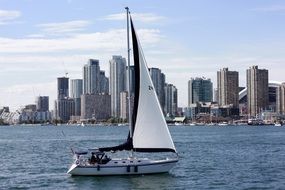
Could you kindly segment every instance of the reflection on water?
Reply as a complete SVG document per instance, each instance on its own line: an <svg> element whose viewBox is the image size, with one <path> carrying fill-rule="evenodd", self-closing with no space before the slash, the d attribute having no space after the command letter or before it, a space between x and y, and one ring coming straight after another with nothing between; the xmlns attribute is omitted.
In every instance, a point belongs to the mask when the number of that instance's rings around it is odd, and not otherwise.
<svg viewBox="0 0 285 190"><path fill-rule="evenodd" d="M100 187L106 189L158 189L162 189L167 187L171 188L172 187L176 188L175 187L175 176L174 176L170 174L158 174L154 175L149 175L127 176L112 176L96 177L88 176L90 177L84 176L76 176L70 177L69 181L73 184L75 188L81 188L85 187L93 189L97 187L97 188ZM177 186L176 186L177 189L179 187Z"/></svg>

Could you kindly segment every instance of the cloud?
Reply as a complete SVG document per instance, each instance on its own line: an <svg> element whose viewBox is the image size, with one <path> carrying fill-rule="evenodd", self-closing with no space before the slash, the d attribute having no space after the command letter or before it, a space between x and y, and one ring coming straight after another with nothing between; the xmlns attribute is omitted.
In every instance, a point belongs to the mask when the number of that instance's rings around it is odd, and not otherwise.
<svg viewBox="0 0 285 190"><path fill-rule="evenodd" d="M126 56L126 29L114 29L109 31L90 33L78 33L68 36L52 37L46 38L45 34L32 34L25 38L0 38L0 63L1 69L0 73L2 78L11 79L11 82L8 83L4 81L0 82L0 88L2 95L0 93L0 105L8 105L14 110L25 104L33 103L35 98L33 91L38 95L46 95L50 96L50 101L54 100L56 96L56 84L55 86L56 77L63 76L65 68L62 63L64 62L70 78L82 78L82 66L91 58L95 58L100 60L100 68L108 73L108 62L112 55L118 54ZM141 29L137 30L142 46L149 51L158 45L164 38L161 34L160 30L156 29ZM66 27L58 28L59 23L38 26L47 31L75 31L81 27L87 26L86 22L80 22L76 24L73 21L72 24L65 24ZM32 81L36 78L38 78L34 85ZM53 81L51 84L44 81ZM76 30L72 29L76 25ZM52 107L53 102L49 103Z"/></svg>
<svg viewBox="0 0 285 190"><path fill-rule="evenodd" d="M147 23L151 23L160 21L165 19L165 17L156 15L152 13L133 13L135 14L131 14L133 18L137 21L139 21ZM106 20L125 20L126 18L126 14L122 13L118 13L120 14L112 14L107 16L102 19Z"/></svg>
<svg viewBox="0 0 285 190"><path fill-rule="evenodd" d="M54 52L58 53L64 51L75 51L75 50L79 53L81 53L77 51L95 51L112 52L121 50L126 48L126 30L122 29L109 30L111 31L82 34L76 34L72 36L66 37L48 39L46 38L25 38L21 39L9 38L0 38L0 54L7 53L41 53ZM158 43L163 37L161 35L159 30L151 29L141 29L137 31L143 45L150 45Z"/></svg>
<svg viewBox="0 0 285 190"><path fill-rule="evenodd" d="M16 19L21 16L21 13L18 11L13 11L15 10L11 11L5 10L0 10L0 25L6 24L11 21Z"/></svg>
<svg viewBox="0 0 285 190"><path fill-rule="evenodd" d="M32 38L44 38L47 36L43 34L30 34L25 37Z"/></svg>
<svg viewBox="0 0 285 190"><path fill-rule="evenodd" d="M10 87L11 83L16 84L22 84L23 82L32 81L36 78L36 82L52 81L68 72L70 78L82 78L82 68L85 63L87 63L88 59L94 58L100 60L100 69L105 71L108 76L109 70L109 66L108 62L111 58L112 54L105 52L96 53L92 52L89 54L72 54L74 55L66 54L42 54L32 54L8 55L0 56L0 68L1 66L0 75L1 77L7 79L0 81L0 87ZM9 83L6 83L8 79Z"/></svg>
<svg viewBox="0 0 285 190"><path fill-rule="evenodd" d="M0 73L1 77L11 81L7 84L6 80L0 81L0 88L2 95L0 93L0 105L8 105L15 109L22 105L34 102L32 86L35 86L35 90L36 94L49 95L52 102L56 94L56 86L50 87L47 91L41 90L41 86L46 86L45 81L56 81L56 78L64 75L66 68L70 78L82 78L82 68L89 58L100 59L100 69L105 70L108 76L109 70L109 66L108 62L112 55L121 55L126 56L126 33L125 29L108 30L110 31L82 34L76 34L68 37L64 37L49 39L37 35L26 38L0 38L0 65L1 69ZM150 52L163 39L159 30L151 29L142 29L137 31L143 45ZM35 81L35 85L30 81Z"/></svg>
<svg viewBox="0 0 285 190"><path fill-rule="evenodd" d="M55 34L72 33L82 31L89 25L91 24L91 22L86 20L76 20L72 21L56 23L49 23L36 25L41 28L43 32L50 34Z"/></svg>
<svg viewBox="0 0 285 190"><path fill-rule="evenodd" d="M0 105L3 106L8 106L13 110L15 110L19 108L19 106L23 106L27 104L31 104L35 103L35 100L36 96L42 95L46 95L50 96L50 105L50 109L53 109L53 101L56 97L56 81L52 82L46 83L29 83L18 85L12 85L8 87L2 88L0 88L1 92L0 97Z"/></svg>
<svg viewBox="0 0 285 190"><path fill-rule="evenodd" d="M281 12L285 11L285 5L271 5L273 6L261 7L260 7L252 9L253 11L262 12Z"/></svg>

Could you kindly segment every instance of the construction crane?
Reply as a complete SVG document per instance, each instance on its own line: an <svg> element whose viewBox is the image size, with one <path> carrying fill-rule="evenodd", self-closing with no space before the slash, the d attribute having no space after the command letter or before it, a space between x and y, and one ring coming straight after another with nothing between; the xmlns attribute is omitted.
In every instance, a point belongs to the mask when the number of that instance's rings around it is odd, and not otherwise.
<svg viewBox="0 0 285 190"><path fill-rule="evenodd" d="M66 79L68 76L68 72L65 66L65 63L63 61L62 63L64 70L65 75Z"/></svg>

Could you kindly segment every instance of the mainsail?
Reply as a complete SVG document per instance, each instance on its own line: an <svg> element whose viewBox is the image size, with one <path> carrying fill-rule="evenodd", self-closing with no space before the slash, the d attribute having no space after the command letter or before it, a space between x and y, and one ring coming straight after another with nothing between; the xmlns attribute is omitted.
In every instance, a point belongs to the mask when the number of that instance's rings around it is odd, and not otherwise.
<svg viewBox="0 0 285 190"><path fill-rule="evenodd" d="M101 148L98 150L104 151L132 150L138 152L176 152L176 150L170 134L154 88L144 56L133 25L132 19L130 17L131 23L131 30L133 46L133 51L135 74L135 86L134 105L132 117L132 127L131 131L134 133L131 136L129 132L128 138L126 142L118 146Z"/></svg>

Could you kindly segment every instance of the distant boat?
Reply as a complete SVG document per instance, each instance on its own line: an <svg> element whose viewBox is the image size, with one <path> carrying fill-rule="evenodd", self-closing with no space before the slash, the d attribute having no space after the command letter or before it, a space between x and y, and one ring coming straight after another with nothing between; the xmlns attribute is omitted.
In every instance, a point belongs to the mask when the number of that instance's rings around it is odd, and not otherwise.
<svg viewBox="0 0 285 190"><path fill-rule="evenodd" d="M177 126L181 126L185 124L179 122L175 122L174 125Z"/></svg>
<svg viewBox="0 0 285 190"><path fill-rule="evenodd" d="M131 31L133 46L133 51L135 74L135 85L134 106L131 122L127 140L126 142L117 146L109 147L104 147L90 150L86 152L74 152L75 158L74 162L68 171L69 174L74 175L94 175L98 176L107 175L119 175L142 174L149 174L170 172L168 171L174 167L178 159L175 147L170 134L153 85L140 44L137 37L131 17L129 17L129 12L127 7L127 12L128 22L131 21ZM138 158L133 156L133 152L148 152L153 154L159 152L171 152L176 153L174 157L156 160L147 158ZM106 152L125 151L123 150L131 152L130 157L124 158L112 159L107 156ZM92 154L90 160L84 158L88 153Z"/></svg>
<svg viewBox="0 0 285 190"><path fill-rule="evenodd" d="M248 125L264 125L264 121L262 119L254 118L252 119L248 119Z"/></svg>
<svg viewBox="0 0 285 190"><path fill-rule="evenodd" d="M280 123L275 123L274 126L281 127L283 125Z"/></svg>
<svg viewBox="0 0 285 190"><path fill-rule="evenodd" d="M226 122L222 122L222 123L217 124L220 126L226 126L230 125Z"/></svg>
<svg viewBox="0 0 285 190"><path fill-rule="evenodd" d="M118 126L127 126L129 124L125 123L119 123Z"/></svg>

